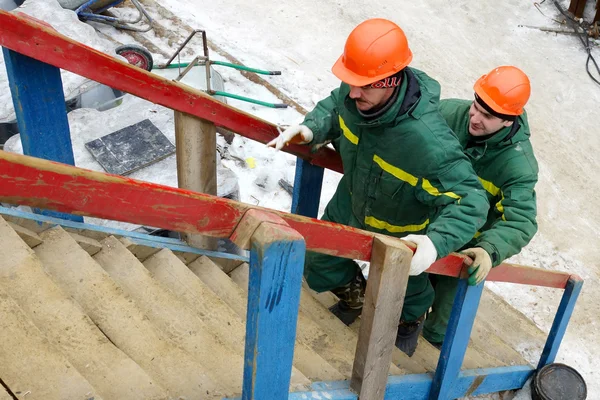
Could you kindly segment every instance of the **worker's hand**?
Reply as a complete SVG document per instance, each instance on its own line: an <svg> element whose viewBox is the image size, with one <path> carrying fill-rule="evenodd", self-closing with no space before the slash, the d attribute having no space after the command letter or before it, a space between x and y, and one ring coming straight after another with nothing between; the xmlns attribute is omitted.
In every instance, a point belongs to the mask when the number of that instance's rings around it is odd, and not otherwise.
<svg viewBox="0 0 600 400"><path fill-rule="evenodd" d="M473 286L477 285L480 283L486 278L492 267L492 261L490 256L485 249L478 247L463 250L461 253L467 255L473 259L473 263L468 269L469 276L468 281L468 285Z"/></svg>
<svg viewBox="0 0 600 400"><path fill-rule="evenodd" d="M278 137L270 141L266 146L273 147L278 150L282 149L286 145L291 143L302 144L309 143L313 138L313 132L307 127L303 125L294 125L289 127L282 132L278 126L277 128L280 133Z"/></svg>
<svg viewBox="0 0 600 400"><path fill-rule="evenodd" d="M409 275L419 275L431 266L437 259L437 251L432 241L425 235L409 235L401 239L414 243L417 248L412 258Z"/></svg>

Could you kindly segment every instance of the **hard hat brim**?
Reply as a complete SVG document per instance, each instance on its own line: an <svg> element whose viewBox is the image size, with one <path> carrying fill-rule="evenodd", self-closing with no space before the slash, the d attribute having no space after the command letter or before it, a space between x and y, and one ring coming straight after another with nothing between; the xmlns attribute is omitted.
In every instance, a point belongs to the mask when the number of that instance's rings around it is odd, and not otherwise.
<svg viewBox="0 0 600 400"><path fill-rule="evenodd" d="M412 59L412 53L410 57L406 63L396 70L379 75L371 77L366 77L355 73L347 68L344 64L342 60L343 56L340 56L332 68L332 73L339 79L343 82L349 84L347 85L362 87L373 83L393 75L404 68L409 64Z"/></svg>

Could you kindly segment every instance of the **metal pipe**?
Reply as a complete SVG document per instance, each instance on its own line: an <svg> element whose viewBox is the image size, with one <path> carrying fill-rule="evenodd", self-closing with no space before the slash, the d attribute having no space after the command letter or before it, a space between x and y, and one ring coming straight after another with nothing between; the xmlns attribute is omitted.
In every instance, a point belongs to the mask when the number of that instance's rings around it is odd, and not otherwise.
<svg viewBox="0 0 600 400"><path fill-rule="evenodd" d="M229 62L215 61L210 61L211 64L224 66L236 69L255 73L265 75L281 75L281 71L272 71L257 69L236 64L228 63Z"/></svg>
<svg viewBox="0 0 600 400"><path fill-rule="evenodd" d="M179 47L173 55L167 62L164 66L161 67L165 68L168 67L170 64L179 54L196 33L203 33L203 37L205 34L203 30L194 30Z"/></svg>
<svg viewBox="0 0 600 400"><path fill-rule="evenodd" d="M272 108L288 108L287 104L279 103L269 103L258 100L253 99L246 97L220 91L211 91L207 92L213 96L221 96L231 98L264 106Z"/></svg>

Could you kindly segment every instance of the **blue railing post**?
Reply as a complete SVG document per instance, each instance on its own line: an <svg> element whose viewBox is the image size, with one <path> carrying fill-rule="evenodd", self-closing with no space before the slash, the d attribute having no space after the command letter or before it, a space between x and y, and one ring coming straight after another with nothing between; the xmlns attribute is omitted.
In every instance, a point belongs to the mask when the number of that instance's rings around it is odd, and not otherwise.
<svg viewBox="0 0 600 400"><path fill-rule="evenodd" d="M575 306L578 297L582 288L583 282L580 278L572 276L568 281L558 309L556 314L537 368L539 369L548 364L554 362Z"/></svg>
<svg viewBox="0 0 600 400"><path fill-rule="evenodd" d="M317 218L320 200L324 171L322 167L315 166L300 158L297 158L291 211L292 213L314 218Z"/></svg>
<svg viewBox="0 0 600 400"><path fill-rule="evenodd" d="M66 164L74 165L74 159L61 76L58 68L23 55L3 47L3 53L19 130L23 148L24 154ZM79 222L84 222L82 217L50 211L34 210L38 213Z"/></svg>
<svg viewBox="0 0 600 400"><path fill-rule="evenodd" d="M476 286L469 286L467 279L461 279L458 284L458 288L441 353L433 380L429 397L430 400L444 400L452 398L450 393L458 380L465 353L467 348L484 285L484 281Z"/></svg>
<svg viewBox="0 0 600 400"><path fill-rule="evenodd" d="M242 400L261 400L266 399L279 400L288 399L296 332L304 259L306 248L303 237L281 220L273 222L277 217L261 222L252 216L238 225L238 231L252 232L249 240L250 254L250 266L246 333L244 375ZM239 236L249 236L240 232Z"/></svg>

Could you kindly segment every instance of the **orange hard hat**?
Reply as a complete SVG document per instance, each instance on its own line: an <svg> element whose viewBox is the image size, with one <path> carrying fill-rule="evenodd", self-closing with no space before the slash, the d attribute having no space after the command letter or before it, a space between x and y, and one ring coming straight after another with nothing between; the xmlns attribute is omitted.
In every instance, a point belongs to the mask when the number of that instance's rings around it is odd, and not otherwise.
<svg viewBox="0 0 600 400"><path fill-rule="evenodd" d="M497 113L505 115L516 116L523 113L523 108L527 102L530 96L531 88L529 79L525 73L517 67L511 66L500 66L478 79L474 86L475 93L493 110Z"/></svg>
<svg viewBox="0 0 600 400"><path fill-rule="evenodd" d="M364 86L393 75L407 66L412 61L412 53L409 48L406 36L400 27L391 21L383 19L369 19L358 25L350 34L345 45L344 52L333 66L332 71L338 78L349 85L358 86Z"/></svg>

